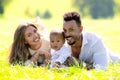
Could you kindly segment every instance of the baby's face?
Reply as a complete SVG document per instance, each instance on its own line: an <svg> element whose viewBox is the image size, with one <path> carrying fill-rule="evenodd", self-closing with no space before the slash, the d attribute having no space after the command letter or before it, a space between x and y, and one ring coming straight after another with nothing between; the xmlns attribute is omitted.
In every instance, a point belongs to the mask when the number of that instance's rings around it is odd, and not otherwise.
<svg viewBox="0 0 120 80"><path fill-rule="evenodd" d="M51 48L57 51L58 50L62 47L64 43L64 39L63 39L62 35L51 35L50 38L50 42Z"/></svg>

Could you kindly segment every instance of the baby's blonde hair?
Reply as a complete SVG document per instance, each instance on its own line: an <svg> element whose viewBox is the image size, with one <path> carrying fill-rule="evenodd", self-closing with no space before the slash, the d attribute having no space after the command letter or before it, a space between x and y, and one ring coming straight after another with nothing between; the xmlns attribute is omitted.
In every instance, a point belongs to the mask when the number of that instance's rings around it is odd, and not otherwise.
<svg viewBox="0 0 120 80"><path fill-rule="evenodd" d="M63 30L58 28L53 28L55 29L51 30L50 35L63 35L64 38L64 35Z"/></svg>
<svg viewBox="0 0 120 80"><path fill-rule="evenodd" d="M65 37L62 29L56 28L55 27L52 31L51 29L50 36L54 35L58 35L62 36L62 39L65 40Z"/></svg>

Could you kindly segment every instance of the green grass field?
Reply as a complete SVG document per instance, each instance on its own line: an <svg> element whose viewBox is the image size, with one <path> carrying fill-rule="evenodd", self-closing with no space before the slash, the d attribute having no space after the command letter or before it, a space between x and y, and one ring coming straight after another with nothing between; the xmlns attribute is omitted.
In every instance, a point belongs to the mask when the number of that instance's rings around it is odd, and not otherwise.
<svg viewBox="0 0 120 80"><path fill-rule="evenodd" d="M103 71L97 70L86 71L85 69L80 69L80 68L76 66L77 67L72 67L65 69L51 69L49 70L45 68L39 67L34 68L30 67L25 67L17 65L15 66L10 66L8 63L8 58L7 60L9 53L9 49L12 43L13 37L14 32L17 26L23 19L16 20L12 20L0 19L0 80L82 80L80 79L89 80L119 80L120 78L120 65L119 63L113 64L111 63L109 66L107 71ZM119 24L120 20L115 19L111 20L110 19L106 20L99 20L83 19L82 21L84 29L85 30L94 32L99 35L100 35L104 42L106 46L112 50L116 53L120 53L120 45L119 43L120 39L119 34L120 36L120 26ZM62 19L51 19L47 20L42 20L45 24L48 31L55 27L59 27L62 28ZM31 20L33 20L32 18Z"/></svg>

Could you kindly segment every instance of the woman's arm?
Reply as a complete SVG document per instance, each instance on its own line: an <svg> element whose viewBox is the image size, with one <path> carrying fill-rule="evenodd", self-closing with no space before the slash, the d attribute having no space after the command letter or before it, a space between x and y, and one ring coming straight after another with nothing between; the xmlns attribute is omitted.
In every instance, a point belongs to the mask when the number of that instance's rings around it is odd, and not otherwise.
<svg viewBox="0 0 120 80"><path fill-rule="evenodd" d="M27 66L34 66L36 64L39 57L39 53L35 53L35 54L31 56L31 58L26 61L25 61L24 65Z"/></svg>
<svg viewBox="0 0 120 80"><path fill-rule="evenodd" d="M50 61L51 56L50 53L44 50L38 50L29 60L25 61L24 65L26 66L29 65L35 65L37 62L39 58L39 56L44 56L45 58L45 64L46 64L50 63L47 61Z"/></svg>

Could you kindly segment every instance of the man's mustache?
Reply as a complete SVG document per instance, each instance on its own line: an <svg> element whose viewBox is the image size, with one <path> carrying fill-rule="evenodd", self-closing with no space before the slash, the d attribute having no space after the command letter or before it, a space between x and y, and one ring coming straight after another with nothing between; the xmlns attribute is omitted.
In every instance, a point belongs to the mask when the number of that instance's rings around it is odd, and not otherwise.
<svg viewBox="0 0 120 80"><path fill-rule="evenodd" d="M64 38L68 38L73 36L67 36Z"/></svg>

